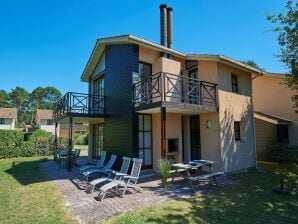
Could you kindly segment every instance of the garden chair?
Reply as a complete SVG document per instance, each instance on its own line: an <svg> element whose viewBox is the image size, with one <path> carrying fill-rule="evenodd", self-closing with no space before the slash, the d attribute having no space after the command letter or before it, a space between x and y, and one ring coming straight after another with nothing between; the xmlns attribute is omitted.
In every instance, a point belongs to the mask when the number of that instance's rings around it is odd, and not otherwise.
<svg viewBox="0 0 298 224"><path fill-rule="evenodd" d="M120 180L125 176L126 176L130 165L131 159L130 157L122 157L122 164L120 169L119 172L114 170L109 170L109 173L107 177L103 177L95 179L90 182L90 193L93 193L94 189L95 189L96 185L109 181L110 182L114 180Z"/></svg>
<svg viewBox="0 0 298 224"><path fill-rule="evenodd" d="M81 174L85 172L90 169L97 168L99 169L103 167L104 166L104 162L106 157L107 152L106 151L102 151L102 152L101 156L96 165L90 165L84 166L80 168L80 172Z"/></svg>
<svg viewBox="0 0 298 224"><path fill-rule="evenodd" d="M73 164L76 166L78 166L77 162L75 161L79 158L81 150L82 149L76 149L74 150L73 159Z"/></svg>
<svg viewBox="0 0 298 224"><path fill-rule="evenodd" d="M88 183L89 175L91 174L95 174L95 173L99 174L108 175L108 171L110 170L114 163L117 157L116 155L111 155L111 157L107 164L105 165L101 168L93 168L89 169L82 173L82 174Z"/></svg>
<svg viewBox="0 0 298 224"><path fill-rule="evenodd" d="M100 200L101 201L103 200L107 192L114 189L115 189L116 194L120 187L124 188L122 194L119 196L123 197L125 194L128 188L132 188L140 192L144 191L138 186L137 187L137 182L139 178L140 173L142 164L142 159L136 158L134 158L132 159L133 163L132 169L130 175L125 176L119 180L114 180L100 187L99 190L100 191L98 197Z"/></svg>

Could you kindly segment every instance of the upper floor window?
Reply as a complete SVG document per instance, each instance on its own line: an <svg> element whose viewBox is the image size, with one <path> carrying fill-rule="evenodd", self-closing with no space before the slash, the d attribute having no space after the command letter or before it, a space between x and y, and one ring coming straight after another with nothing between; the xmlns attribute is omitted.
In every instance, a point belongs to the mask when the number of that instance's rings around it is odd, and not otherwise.
<svg viewBox="0 0 298 224"><path fill-rule="evenodd" d="M5 124L5 118L0 118L0 124Z"/></svg>
<svg viewBox="0 0 298 224"><path fill-rule="evenodd" d="M238 93L238 77L235 75L231 75L231 80L232 88L232 92Z"/></svg>
<svg viewBox="0 0 298 224"><path fill-rule="evenodd" d="M239 121L235 121L234 124L234 129L235 141L240 141L241 140L241 136L240 123Z"/></svg>
<svg viewBox="0 0 298 224"><path fill-rule="evenodd" d="M93 81L93 94L96 95L103 96L104 94L104 75L101 76Z"/></svg>
<svg viewBox="0 0 298 224"><path fill-rule="evenodd" d="M133 83L135 83L143 80L149 78L152 74L152 68L151 64L143 62L139 62L139 73L134 73L133 76Z"/></svg>

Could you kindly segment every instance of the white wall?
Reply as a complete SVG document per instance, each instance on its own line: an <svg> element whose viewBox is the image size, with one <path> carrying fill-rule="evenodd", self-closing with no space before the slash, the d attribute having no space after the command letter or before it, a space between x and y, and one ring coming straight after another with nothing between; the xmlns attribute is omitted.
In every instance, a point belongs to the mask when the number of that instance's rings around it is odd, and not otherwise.
<svg viewBox="0 0 298 224"><path fill-rule="evenodd" d="M0 129L5 130L14 130L15 128L15 119L9 118L5 118L5 124L0 124Z"/></svg>

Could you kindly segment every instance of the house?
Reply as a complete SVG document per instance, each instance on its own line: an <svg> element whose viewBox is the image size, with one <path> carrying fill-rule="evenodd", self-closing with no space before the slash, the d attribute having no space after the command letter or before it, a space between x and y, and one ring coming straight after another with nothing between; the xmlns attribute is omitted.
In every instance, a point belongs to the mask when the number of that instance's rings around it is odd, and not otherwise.
<svg viewBox="0 0 298 224"><path fill-rule="evenodd" d="M252 102L252 78L262 73L260 71L223 55L197 54L186 54L173 49L172 18L172 9L162 4L160 8L161 22L161 43L159 44L131 35L123 35L97 39L96 43L81 77L81 81L89 83L88 94L68 92L56 105L54 115L57 122L72 122L89 121L89 158L97 158L101 150L106 150L117 155L136 156L143 159L143 168L158 170L157 164L158 158L167 158L178 162L199 159L208 159L216 162L215 170L229 172L256 167L256 159L254 118Z"/></svg>
<svg viewBox="0 0 298 224"><path fill-rule="evenodd" d="M255 113L256 135L256 140L258 159L261 160L270 160L270 155L269 153L270 147L278 142L288 142L291 144L298 145L298 108L293 106L291 98L294 94L294 91L286 87L284 83L285 74L267 73L262 76L259 76L253 79L253 100Z"/></svg>
<svg viewBox="0 0 298 224"><path fill-rule="evenodd" d="M53 110L39 109L36 110L35 121L38 128L46 131L52 134L53 135L55 135L55 122L53 122ZM57 133L58 137L59 135L59 130Z"/></svg>
<svg viewBox="0 0 298 224"><path fill-rule="evenodd" d="M15 125L17 118L17 108L0 108L0 129L9 130L13 130L15 129Z"/></svg>
<svg viewBox="0 0 298 224"><path fill-rule="evenodd" d="M80 123L74 123L72 129L72 135L74 136L82 134L88 133L88 124ZM63 123L59 125L59 137L66 138L68 138L69 130L69 124L67 123Z"/></svg>

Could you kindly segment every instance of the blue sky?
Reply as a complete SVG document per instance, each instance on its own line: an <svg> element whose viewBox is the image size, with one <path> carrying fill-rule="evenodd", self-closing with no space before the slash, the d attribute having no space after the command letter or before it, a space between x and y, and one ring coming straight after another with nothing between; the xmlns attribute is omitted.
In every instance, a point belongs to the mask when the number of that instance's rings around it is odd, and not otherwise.
<svg viewBox="0 0 298 224"><path fill-rule="evenodd" d="M251 0L247 1L231 0L224 1L216 0L162 1L146 0L103 1L95 0L56 0L46 1L34 0L18 1L12 0L6 1L0 0L0 88L9 91L17 86L23 87L30 91L38 86L54 86L64 93L68 91L87 92L87 83L80 83L80 77L97 38L123 34L132 34L159 43L159 4L165 3L173 8L174 38L174 49L187 53L202 53L223 54L239 60L253 60L262 67L271 72L284 72L285 68L274 55L278 53L277 35L270 31L273 27L265 18L266 13L275 13L284 10L286 0Z"/></svg>

